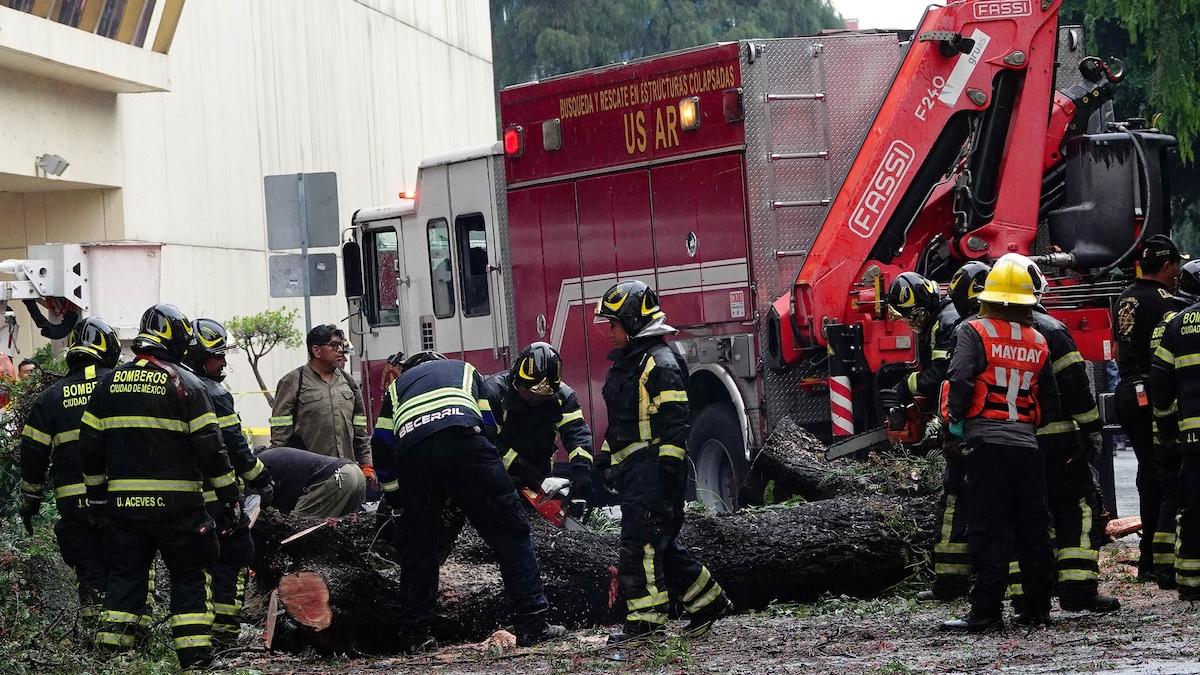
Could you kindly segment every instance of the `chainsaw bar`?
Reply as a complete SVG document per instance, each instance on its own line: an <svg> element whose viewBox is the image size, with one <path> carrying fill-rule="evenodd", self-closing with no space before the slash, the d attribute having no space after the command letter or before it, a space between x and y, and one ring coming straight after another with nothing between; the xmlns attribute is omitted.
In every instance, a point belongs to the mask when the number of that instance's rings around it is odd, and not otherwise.
<svg viewBox="0 0 1200 675"><path fill-rule="evenodd" d="M884 441L888 439L887 430L884 426L840 440L827 447L825 454L826 460L833 460L852 455L871 446Z"/></svg>

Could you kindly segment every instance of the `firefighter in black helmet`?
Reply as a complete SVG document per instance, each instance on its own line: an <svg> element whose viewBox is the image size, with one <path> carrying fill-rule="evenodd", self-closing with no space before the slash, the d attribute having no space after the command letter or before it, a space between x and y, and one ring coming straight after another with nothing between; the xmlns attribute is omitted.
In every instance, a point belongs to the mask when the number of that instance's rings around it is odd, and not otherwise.
<svg viewBox="0 0 1200 675"><path fill-rule="evenodd" d="M965 464L957 454L947 453L943 481L943 494L940 500L939 536L934 545L933 558L935 577L931 588L917 593L917 599L922 601L949 600L966 595L970 585L970 554L968 544L967 519L968 507L965 488ZM970 317L979 312L978 295L983 291L984 282L991 267L979 261L969 261L956 271L950 280L948 298L956 317ZM927 316L945 301L938 298L936 284L911 273L911 277L901 275L892 286L888 301L901 305L907 304L911 316L920 308ZM939 368L948 363L953 351L953 329L943 332L939 328L939 334L948 336L945 351L945 358L938 361ZM905 288L912 289L907 294Z"/></svg>
<svg viewBox="0 0 1200 675"><path fill-rule="evenodd" d="M1200 388L1196 387L1195 363L1200 362L1200 342L1184 327L1200 322L1200 260L1192 260L1183 265L1174 297L1175 306L1152 334L1151 343L1154 353L1151 371L1151 388L1153 400L1156 469L1161 486L1162 502L1153 543L1154 572L1159 586L1166 589L1178 588L1180 600L1200 601L1200 467L1196 427L1200 427L1200 420L1196 416L1200 408Z"/></svg>
<svg viewBox="0 0 1200 675"><path fill-rule="evenodd" d="M171 578L171 630L180 664L184 672L205 667L211 660L213 618L209 601L210 588L206 571L218 558L217 530L232 530L243 517L236 478L222 444L217 418L203 383L181 363L195 337L191 322L177 307L160 303L144 312L139 333L132 347L136 359L106 374L97 384L81 421L80 444L89 509L94 519L111 521L111 558L109 579L97 642L103 648L124 649L133 646L138 623L145 609L148 579L156 552L161 555ZM206 480L220 505L220 517L215 524L203 505Z"/></svg>
<svg viewBox="0 0 1200 675"><path fill-rule="evenodd" d="M233 396L221 383L225 378L226 356L233 346L223 325L213 319L199 318L194 325L196 339L187 353L187 364L200 378L213 404L222 440L235 472L247 488L260 496L260 504L264 508L270 505L274 494L273 479L263 463L254 456L243 432L240 418L235 408ZM240 617L249 565L253 561L254 545L250 533L248 518L243 518L233 530L220 536L220 555L216 563L209 569L214 616L213 633L215 641L228 643L236 640L240 627ZM205 490L205 500L209 515L215 519L220 517L220 506L213 491Z"/></svg>
<svg viewBox="0 0 1200 675"><path fill-rule="evenodd" d="M387 388L371 441L387 506L403 509L395 540L401 563L402 608L398 641L401 649L410 654L437 646L431 635L439 577L439 547L446 528L442 517L450 501L460 509L496 556L507 597L515 612L515 630L518 646L528 646L566 634L565 628L547 622L548 607L533 546L529 521L494 445L495 422L481 377L468 362L447 358L436 352L421 352L405 359L400 376Z"/></svg>
<svg viewBox="0 0 1200 675"><path fill-rule="evenodd" d="M683 522L684 493L687 481L686 444L689 431L686 363L662 338L677 331L668 325L655 293L643 281L623 281L610 288L600 299L595 309L596 318L608 320L608 335L614 349L608 356L613 362L602 390L609 416L604 445L596 459L597 468L604 470L620 492L622 513L619 560L619 584L627 608L623 629L609 638L610 644L626 644L663 634L671 596L681 602L691 620L684 634L697 637L709 631L713 623L732 609L731 603L707 568L676 540Z"/></svg>
<svg viewBox="0 0 1200 675"><path fill-rule="evenodd" d="M498 448L507 469L517 482L536 491L552 470L556 435L560 436L571 467L569 495L572 501L587 499L591 493L592 435L574 391L562 381L562 362L559 353L548 343L536 341L522 350L509 371L495 374L485 379L485 387L498 427Z"/></svg>
<svg viewBox="0 0 1200 675"><path fill-rule="evenodd" d="M40 510L48 468L60 518L54 528L61 556L75 571L82 617L94 617L99 611L108 580L109 529L101 523L92 523L88 517L82 464L78 450L81 419L96 382L117 365L121 350L118 334L107 323L95 316L78 323L69 333L66 359L69 371L67 376L45 389L37 398L26 420L21 439L21 497L20 514L27 530L32 533L32 518Z"/></svg>
<svg viewBox="0 0 1200 675"><path fill-rule="evenodd" d="M951 299L941 297L938 284L914 272L906 272L899 275L892 283L888 292L888 306L907 322L917 337L918 368L896 390L902 402L911 401L915 395L924 396L929 403L936 401L942 382L946 380L946 373L949 363L949 344L960 317Z"/></svg>

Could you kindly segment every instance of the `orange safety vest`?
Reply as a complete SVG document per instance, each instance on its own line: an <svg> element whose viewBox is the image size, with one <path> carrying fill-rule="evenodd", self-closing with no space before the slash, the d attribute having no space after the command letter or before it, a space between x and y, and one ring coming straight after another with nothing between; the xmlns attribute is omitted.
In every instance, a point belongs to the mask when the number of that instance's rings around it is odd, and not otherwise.
<svg viewBox="0 0 1200 675"><path fill-rule="evenodd" d="M1040 422L1040 413L1037 402L1038 378L1049 356L1049 350L1045 339L1035 328L1015 322L1007 322L986 318L978 318L966 322L982 339L987 366L976 378L974 394L967 416L1032 424L1036 427Z"/></svg>

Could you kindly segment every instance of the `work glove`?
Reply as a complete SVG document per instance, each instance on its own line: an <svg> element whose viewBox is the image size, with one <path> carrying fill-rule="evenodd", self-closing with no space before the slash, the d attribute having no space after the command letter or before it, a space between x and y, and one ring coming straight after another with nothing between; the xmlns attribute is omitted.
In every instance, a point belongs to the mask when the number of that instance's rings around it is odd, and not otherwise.
<svg viewBox="0 0 1200 675"><path fill-rule="evenodd" d="M401 490L397 489L390 491L385 491L383 498L385 505L394 511L399 511L403 506L403 502Z"/></svg>
<svg viewBox="0 0 1200 675"><path fill-rule="evenodd" d="M676 511L681 503L683 495L683 482L686 478L683 462L672 459L667 459L658 461L659 471L659 478L660 498L664 513L668 519L677 515Z"/></svg>
<svg viewBox="0 0 1200 675"><path fill-rule="evenodd" d="M105 528L111 524L111 520L107 508L107 500L94 500L89 498L87 502L88 510L87 517L89 522L93 527L100 528Z"/></svg>
<svg viewBox="0 0 1200 675"><path fill-rule="evenodd" d="M531 464L518 457L511 465L509 471L517 484L517 488L526 487L536 492L541 488L541 484L545 477L543 473L539 471Z"/></svg>
<svg viewBox="0 0 1200 675"><path fill-rule="evenodd" d="M32 520L39 513L42 501L41 498L27 494L22 494L18 510L21 520L27 533L32 537L33 531Z"/></svg>
<svg viewBox="0 0 1200 675"><path fill-rule="evenodd" d="M922 442L939 439L945 425L940 417L935 416L926 425Z"/></svg>
<svg viewBox="0 0 1200 675"><path fill-rule="evenodd" d="M239 526L245 516L241 500L237 499L220 504L221 508L220 515L217 521L218 532L220 536L227 536Z"/></svg>
<svg viewBox="0 0 1200 675"><path fill-rule="evenodd" d="M378 481L376 472L373 467L373 465L368 463L360 465L361 470L369 484L378 485Z"/></svg>
<svg viewBox="0 0 1200 675"><path fill-rule="evenodd" d="M275 483L272 477L268 474L264 474L251 483L250 488L260 497L260 508L265 509L269 507L273 502L275 494Z"/></svg>
<svg viewBox="0 0 1200 675"><path fill-rule="evenodd" d="M594 469L599 472L607 489L611 491L616 492L614 471L611 464L611 454L604 451L597 453L594 459L593 464Z"/></svg>
<svg viewBox="0 0 1200 675"><path fill-rule="evenodd" d="M965 422L961 420L953 421L947 426L948 434L953 438L961 440L965 437Z"/></svg>
<svg viewBox="0 0 1200 675"><path fill-rule="evenodd" d="M574 486L570 480L563 478L550 476L542 480L539 487L547 498L553 498L561 494L572 494L574 491Z"/></svg>
<svg viewBox="0 0 1200 675"><path fill-rule="evenodd" d="M586 464L576 464L571 467L570 497L572 501L582 501L586 503L590 498L592 489L592 476L591 467Z"/></svg>
<svg viewBox="0 0 1200 675"><path fill-rule="evenodd" d="M1083 443L1086 449L1086 459L1089 464L1095 464L1100 460L1103 452L1103 439L1100 431L1096 431L1084 434Z"/></svg>

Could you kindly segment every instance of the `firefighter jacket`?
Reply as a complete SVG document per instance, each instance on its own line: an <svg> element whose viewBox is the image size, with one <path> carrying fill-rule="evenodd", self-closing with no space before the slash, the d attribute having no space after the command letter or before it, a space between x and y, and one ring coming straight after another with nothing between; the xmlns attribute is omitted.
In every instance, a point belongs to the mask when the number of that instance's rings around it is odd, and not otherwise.
<svg viewBox="0 0 1200 675"><path fill-rule="evenodd" d="M561 436L563 446L568 452L568 459L571 464L591 465L592 459L592 435L574 390L562 383L553 399L541 405L529 405L512 386L511 372L501 372L484 379L485 392L496 422L498 441L497 446L507 470L514 475L519 475L522 464L530 465L544 477L552 471L556 434Z"/></svg>
<svg viewBox="0 0 1200 675"><path fill-rule="evenodd" d="M86 508L86 493L83 477L83 466L78 451L81 419L97 381L108 373L109 369L96 365L89 365L72 372L47 388L38 396L28 416L21 434L21 489L26 494L40 499L45 487L48 467L58 509L63 516L81 515Z"/></svg>
<svg viewBox="0 0 1200 675"><path fill-rule="evenodd" d="M1046 339L1031 326L992 318L975 318L962 323L956 330L956 343L948 375L948 390L942 413L951 422L966 421L966 439L1037 448L1035 431L1042 416L1052 420L1060 414L1057 389Z"/></svg>
<svg viewBox="0 0 1200 675"><path fill-rule="evenodd" d="M321 454L349 459L363 466L372 464L371 445L363 396L357 384L344 370L336 369L332 381L328 383L310 366L306 364L288 373L278 382L275 401L270 419L272 447L279 446L297 447Z"/></svg>
<svg viewBox="0 0 1200 675"><path fill-rule="evenodd" d="M1161 410L1152 406L1154 417L1151 423L1154 443L1160 445L1165 441L1170 441L1176 440L1178 430L1175 426L1177 422L1174 416L1177 411L1177 405L1173 400L1170 406L1164 406ZM1172 309L1165 314L1163 319L1154 329L1151 335L1150 346L1152 353L1156 354L1171 319L1188 307L1189 303L1180 298L1173 298ZM1169 432L1166 438L1160 433L1159 424L1159 417L1165 417L1164 423L1167 427ZM1154 362L1152 358L1151 376L1153 382Z"/></svg>
<svg viewBox="0 0 1200 675"><path fill-rule="evenodd" d="M1074 340L1065 324L1045 312L1034 310L1035 329L1045 338L1055 380L1060 397L1060 409L1057 415L1043 415L1036 435L1043 437L1065 433L1074 434L1077 430L1087 434L1098 432L1102 426L1097 405L1086 370L1086 363L1082 357Z"/></svg>
<svg viewBox="0 0 1200 675"><path fill-rule="evenodd" d="M929 327L918 335L918 371L911 373L906 381L908 395L922 395L930 401L936 401L942 384L945 380L950 361L951 346L954 331L961 319L949 298L942 300Z"/></svg>
<svg viewBox="0 0 1200 675"><path fill-rule="evenodd" d="M89 505L107 503L109 513L122 520L163 520L203 514L203 485L207 480L222 503L238 499L235 475L221 441L216 415L202 381L179 363L152 362L142 353L132 362L116 368L98 381L81 421L80 446ZM151 358L162 359L156 351Z"/></svg>
<svg viewBox="0 0 1200 675"><path fill-rule="evenodd" d="M1148 376L1153 355L1149 346L1153 329L1162 321L1166 313L1172 310L1173 297L1167 288L1159 282L1146 279L1138 279L1120 295L1114 310L1114 337L1118 347L1117 362L1121 379L1144 378Z"/></svg>
<svg viewBox="0 0 1200 675"><path fill-rule="evenodd" d="M608 413L608 425L602 452L610 452L612 465L616 465L634 453L646 447L654 448L659 459L684 460L689 429L689 413L686 386L688 371L685 361L659 337L631 341L625 348L611 351L608 358L613 361L602 390Z"/></svg>
<svg viewBox="0 0 1200 675"><path fill-rule="evenodd" d="M446 359L423 363L405 372L387 388L379 415L375 423L371 443L377 455L376 471L385 493L398 490L397 459L436 432L457 427L473 433L484 432L491 440L495 438L495 421L486 395L483 379L470 364L460 360Z"/></svg>
<svg viewBox="0 0 1200 675"><path fill-rule="evenodd" d="M222 384L201 374L199 377L213 405L223 443L235 473L245 483L253 483L261 477L266 470L262 462L254 456L243 431L240 417L236 411L233 396ZM216 501L216 494L210 489L205 489L205 502Z"/></svg>
<svg viewBox="0 0 1200 675"><path fill-rule="evenodd" d="M1183 452L1190 454L1200 451L1200 302L1180 312L1168 321L1153 359L1149 391L1158 428L1164 439L1177 439Z"/></svg>

